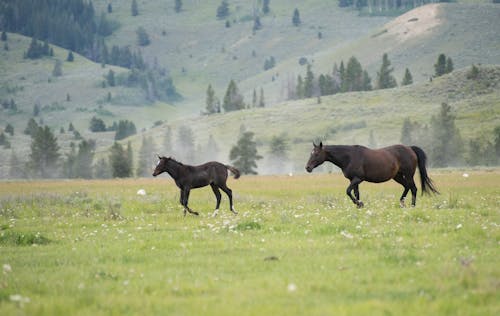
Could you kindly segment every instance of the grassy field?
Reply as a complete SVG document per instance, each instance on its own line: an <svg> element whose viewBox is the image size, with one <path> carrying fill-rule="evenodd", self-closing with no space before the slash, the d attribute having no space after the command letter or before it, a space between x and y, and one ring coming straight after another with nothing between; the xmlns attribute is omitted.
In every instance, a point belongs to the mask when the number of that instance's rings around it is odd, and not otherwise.
<svg viewBox="0 0 500 316"><path fill-rule="evenodd" d="M321 174L294 176L246 176L228 183L234 193L237 216L230 214L225 195L218 218L210 217L215 202L210 189L199 189L191 193L190 205L202 215L183 217L177 190L170 178L87 181L0 182L0 263L3 267L0 277L0 314L5 315L235 315L438 315L497 315L500 311L499 225L500 221L500 203L499 170L469 172L466 178L461 171L430 171L442 195L418 198L416 208L400 209L397 201L402 189L396 184L362 184L360 190L366 207L358 210L345 195L346 180L339 174ZM139 189L147 191L145 196L136 194Z"/></svg>

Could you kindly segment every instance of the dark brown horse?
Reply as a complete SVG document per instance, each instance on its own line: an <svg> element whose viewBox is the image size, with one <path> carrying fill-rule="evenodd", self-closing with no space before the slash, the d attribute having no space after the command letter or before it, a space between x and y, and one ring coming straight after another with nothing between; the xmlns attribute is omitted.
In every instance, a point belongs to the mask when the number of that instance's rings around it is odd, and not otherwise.
<svg viewBox="0 0 500 316"><path fill-rule="evenodd" d="M228 195L230 204L230 210L235 214L237 214L233 207L232 194L232 190L227 187L226 182L228 175L227 169L234 174L235 179L239 178L240 173L236 168L214 161L197 166L185 165L169 157L162 157L158 156L159 160L153 174L155 177L164 172L167 172L174 179L176 184L180 189L180 202L184 207L184 217L187 211L195 215L200 215L188 207L189 194L191 189L198 188L210 185L215 195L217 201L215 210L213 216L217 215L221 199L220 189Z"/></svg>
<svg viewBox="0 0 500 316"><path fill-rule="evenodd" d="M422 193L438 193L427 173L426 166L426 156L423 150L416 146L395 145L375 150L358 145L351 146L337 145L324 146L321 142L319 146L313 143L314 147L306 167L306 171L310 172L325 161L329 161L341 168L345 177L350 180L350 184L345 192L358 207L363 207L359 194L359 184L364 181L379 183L393 179L404 187L404 191L400 199L400 203L403 208L404 200L409 190L412 192L412 206L415 206L416 200L417 188L413 179L418 164L421 181ZM354 196L351 194L354 189Z"/></svg>

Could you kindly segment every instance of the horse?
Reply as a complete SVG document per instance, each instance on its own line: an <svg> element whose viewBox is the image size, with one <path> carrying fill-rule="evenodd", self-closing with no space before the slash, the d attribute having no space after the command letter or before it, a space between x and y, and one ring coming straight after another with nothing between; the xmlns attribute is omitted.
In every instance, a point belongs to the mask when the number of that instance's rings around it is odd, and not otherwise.
<svg viewBox="0 0 500 316"><path fill-rule="evenodd" d="M404 191L400 198L400 202L401 208L405 206L405 199L409 190L411 190L412 196L412 207L416 205L417 188L413 179L418 164L421 182L422 193L439 193L427 173L426 166L426 162L427 158L425 153L421 148L414 146L394 145L379 149L372 149L359 145L324 145L320 142L319 146L313 143L313 149L306 166L306 171L310 173L315 168L326 161L331 162L340 168L345 176L351 182L347 188L346 193L357 207L360 208L364 206L359 194L359 184L364 181L376 183L386 182L393 179L404 187ZM354 189L354 196L351 194Z"/></svg>
<svg viewBox="0 0 500 316"><path fill-rule="evenodd" d="M213 216L217 216L221 200L221 194L219 188L226 193L229 198L231 212L235 214L239 214L234 210L232 196L232 190L227 187L226 183L228 176L228 170L233 173L235 180L241 176L239 170L231 166L214 161L208 162L204 164L196 166L186 165L170 157L162 157L158 156L159 160L152 175L155 177L166 171L175 181L180 190L180 203L184 208L184 216L186 216L186 212L199 216L199 213L188 208L188 201L191 188L192 189L204 187L210 185L216 197L216 207Z"/></svg>

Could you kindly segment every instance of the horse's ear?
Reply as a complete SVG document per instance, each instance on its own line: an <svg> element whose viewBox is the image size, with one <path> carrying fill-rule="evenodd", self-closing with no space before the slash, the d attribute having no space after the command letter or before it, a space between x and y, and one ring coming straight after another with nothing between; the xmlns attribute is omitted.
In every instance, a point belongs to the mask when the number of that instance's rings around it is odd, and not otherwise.
<svg viewBox="0 0 500 316"><path fill-rule="evenodd" d="M313 140L313 147L317 147L317 146Z"/></svg>
<svg viewBox="0 0 500 316"><path fill-rule="evenodd" d="M322 142L320 142L319 148L321 149L323 146Z"/></svg>
<svg viewBox="0 0 500 316"><path fill-rule="evenodd" d="M161 156L158 154L157 153L158 159L161 159Z"/></svg>

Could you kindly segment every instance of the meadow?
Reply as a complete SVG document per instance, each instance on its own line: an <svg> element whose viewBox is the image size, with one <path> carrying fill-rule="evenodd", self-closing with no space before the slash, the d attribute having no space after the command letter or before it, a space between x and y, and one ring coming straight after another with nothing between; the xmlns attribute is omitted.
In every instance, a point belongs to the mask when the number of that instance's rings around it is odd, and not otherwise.
<svg viewBox="0 0 500 316"><path fill-rule="evenodd" d="M209 187L192 191L189 205L201 215L183 217L178 190L168 176L151 179L0 182L0 315L3 315L287 315L498 315L500 311L500 252L500 185L498 169L494 170L461 171L431 170L430 174L441 191L441 195L417 197L417 207L400 209L398 199L402 190L396 183L374 184L363 183L359 188L366 208L357 209L344 194L347 182L339 173L290 176L245 176L228 182L234 193L237 217L230 213L227 198L224 194L218 218L211 217L215 200ZM142 188L146 195L136 194Z"/></svg>

